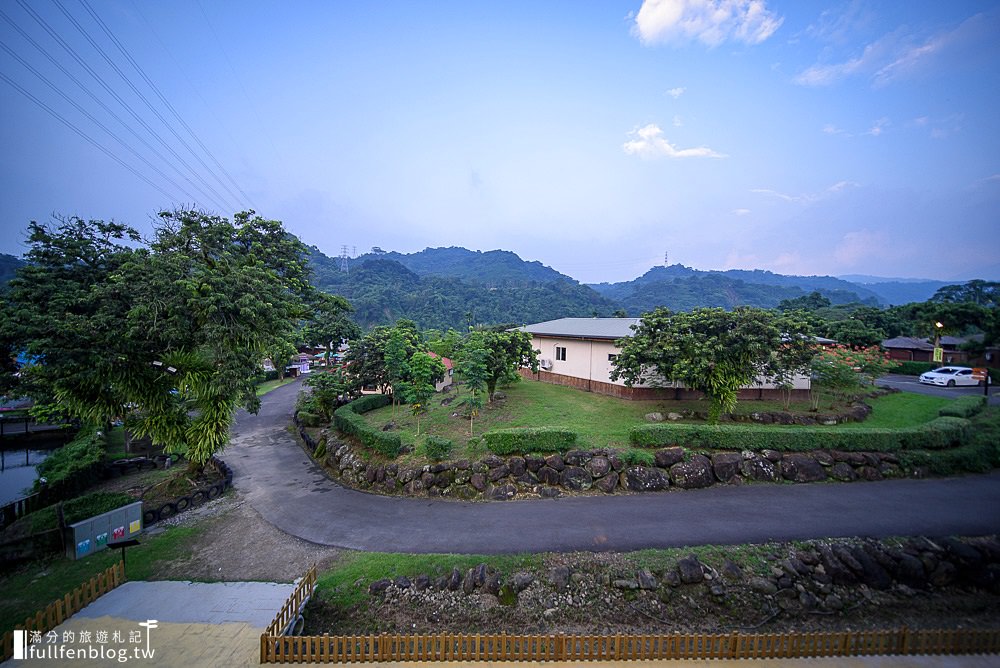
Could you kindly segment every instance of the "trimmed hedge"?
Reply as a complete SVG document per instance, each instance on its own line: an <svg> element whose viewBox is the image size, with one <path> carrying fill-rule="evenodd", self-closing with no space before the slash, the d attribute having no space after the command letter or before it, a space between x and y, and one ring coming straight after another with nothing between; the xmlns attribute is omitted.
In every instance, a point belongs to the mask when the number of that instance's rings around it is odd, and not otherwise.
<svg viewBox="0 0 1000 668"><path fill-rule="evenodd" d="M560 452L571 448L576 444L577 433L569 429L554 427L542 427L540 428L517 428L493 430L483 434L483 439L488 449L495 454L501 455L518 454L533 452Z"/></svg>
<svg viewBox="0 0 1000 668"><path fill-rule="evenodd" d="M384 395L368 395L343 406L334 412L334 425L343 434L356 437L365 446L389 458L394 458L398 456L402 448L399 434L383 432L371 426L361 417L362 413L389 405L392 400L390 396Z"/></svg>
<svg viewBox="0 0 1000 668"><path fill-rule="evenodd" d="M299 411L297 415L300 422L304 427L311 428L316 428L322 426L324 421L322 417L315 413L307 411Z"/></svg>
<svg viewBox="0 0 1000 668"><path fill-rule="evenodd" d="M933 362L907 361L901 361L898 366L891 371L894 373L904 375L918 376L928 371L938 368L943 365Z"/></svg>
<svg viewBox="0 0 1000 668"><path fill-rule="evenodd" d="M449 439L432 435L428 435L425 440L424 445L424 450L427 457L435 461L439 461L443 460L449 456L453 448L453 442Z"/></svg>
<svg viewBox="0 0 1000 668"><path fill-rule="evenodd" d="M957 399L951 404L943 408L939 412L940 416L968 418L980 413L987 404L987 398L984 396L964 396Z"/></svg>
<svg viewBox="0 0 1000 668"><path fill-rule="evenodd" d="M103 513L111 511L134 502L138 500L125 493L101 492L97 492L66 501L63 505L64 518L67 526ZM56 506L51 506L29 514L32 533L38 533L44 531L58 528Z"/></svg>
<svg viewBox="0 0 1000 668"><path fill-rule="evenodd" d="M890 452L905 450L932 449L936 450L959 446L967 442L972 429L970 420L953 417L940 417L924 425L900 429L876 428L835 430L828 427L806 427L793 429L763 428L757 426L725 425L652 424L634 427L629 433L630 443L642 447L657 447L679 445L683 447L731 450L757 450L768 449L785 452L808 451L820 449Z"/></svg>

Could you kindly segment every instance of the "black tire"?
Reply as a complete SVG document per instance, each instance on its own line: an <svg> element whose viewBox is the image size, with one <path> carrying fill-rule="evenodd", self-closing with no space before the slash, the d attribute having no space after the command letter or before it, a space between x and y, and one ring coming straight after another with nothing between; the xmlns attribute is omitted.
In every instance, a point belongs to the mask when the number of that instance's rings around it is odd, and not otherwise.
<svg viewBox="0 0 1000 668"><path fill-rule="evenodd" d="M175 503L176 508L178 512L182 512L187 509L191 507L192 503L192 499L189 497L180 497Z"/></svg>
<svg viewBox="0 0 1000 668"><path fill-rule="evenodd" d="M208 488L207 493L209 499L214 499L221 495L223 490L221 484L214 484Z"/></svg>
<svg viewBox="0 0 1000 668"><path fill-rule="evenodd" d="M154 523L158 520L158 514L156 510L146 510L143 514L143 523L145 527Z"/></svg>
<svg viewBox="0 0 1000 668"><path fill-rule="evenodd" d="M199 489L190 496L192 505L197 505L203 503L208 499L207 494L205 490L201 490Z"/></svg>
<svg viewBox="0 0 1000 668"><path fill-rule="evenodd" d="M947 381L947 387L955 387L956 384L954 380L951 380Z"/></svg>
<svg viewBox="0 0 1000 668"><path fill-rule="evenodd" d="M157 512L158 518L160 520L166 519L173 516L177 514L177 507L173 502L169 502L161 506Z"/></svg>

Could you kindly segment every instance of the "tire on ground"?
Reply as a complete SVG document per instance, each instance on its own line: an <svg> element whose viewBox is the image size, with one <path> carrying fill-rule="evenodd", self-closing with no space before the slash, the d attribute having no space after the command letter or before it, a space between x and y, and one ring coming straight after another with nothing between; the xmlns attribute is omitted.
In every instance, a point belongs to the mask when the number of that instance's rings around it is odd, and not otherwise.
<svg viewBox="0 0 1000 668"><path fill-rule="evenodd" d="M161 506L157 512L158 518L160 520L166 519L173 516L177 514L177 507L173 502L169 502Z"/></svg>

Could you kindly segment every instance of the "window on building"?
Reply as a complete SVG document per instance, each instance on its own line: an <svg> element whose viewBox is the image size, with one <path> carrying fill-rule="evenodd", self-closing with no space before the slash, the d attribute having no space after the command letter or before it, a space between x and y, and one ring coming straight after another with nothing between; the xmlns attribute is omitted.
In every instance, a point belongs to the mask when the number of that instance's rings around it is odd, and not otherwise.
<svg viewBox="0 0 1000 668"><path fill-rule="evenodd" d="M555 351L555 356L557 361L566 361L566 355L567 349L564 347L556 346Z"/></svg>
<svg viewBox="0 0 1000 668"><path fill-rule="evenodd" d="M614 362L617 360L618 356L617 354L608 354L608 361L610 362Z"/></svg>

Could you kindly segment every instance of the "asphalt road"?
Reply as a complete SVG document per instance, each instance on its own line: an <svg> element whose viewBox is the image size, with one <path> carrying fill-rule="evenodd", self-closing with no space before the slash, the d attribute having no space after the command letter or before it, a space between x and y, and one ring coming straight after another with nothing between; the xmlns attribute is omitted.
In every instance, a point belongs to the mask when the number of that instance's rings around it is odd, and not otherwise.
<svg viewBox="0 0 1000 668"><path fill-rule="evenodd" d="M315 543L369 551L468 553L480 554L588 550L628 550L713 544L736 544L846 536L943 535L982 535L1000 532L1000 473L944 479L818 484L752 485L628 495L571 497L503 502L473 502L380 496L345 488L330 480L307 456L290 430L290 415L300 383L292 383L266 395L259 415L240 414L233 429L232 445L222 454L234 471L234 484L265 519L282 531Z"/></svg>
<svg viewBox="0 0 1000 668"><path fill-rule="evenodd" d="M967 387L942 387L933 385L921 384L916 376L889 374L877 380L876 384L883 387L887 387L915 393L948 398L956 398L969 395L984 395L984 388L971 386ZM992 384L989 388L989 405L1000 405L1000 389Z"/></svg>

